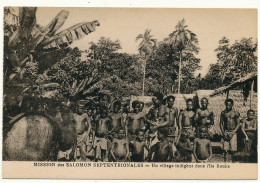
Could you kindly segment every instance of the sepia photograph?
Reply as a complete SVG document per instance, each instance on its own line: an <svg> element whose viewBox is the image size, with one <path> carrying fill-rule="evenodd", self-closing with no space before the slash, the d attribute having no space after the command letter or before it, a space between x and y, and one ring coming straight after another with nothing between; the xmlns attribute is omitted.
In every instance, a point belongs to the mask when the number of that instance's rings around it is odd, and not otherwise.
<svg viewBox="0 0 260 183"><path fill-rule="evenodd" d="M31 163L31 168L39 166L49 166L62 164L66 166L88 166L111 165L156 167L160 162L159 167L182 165L189 167L202 167L229 168L233 165L255 165L254 177L257 177L257 166L258 160L257 145L258 131L257 70L258 61L257 24L257 9L136 8L41 7L4 7L3 26L4 39L3 62L3 135L2 154L3 170L13 174L8 163Z"/></svg>

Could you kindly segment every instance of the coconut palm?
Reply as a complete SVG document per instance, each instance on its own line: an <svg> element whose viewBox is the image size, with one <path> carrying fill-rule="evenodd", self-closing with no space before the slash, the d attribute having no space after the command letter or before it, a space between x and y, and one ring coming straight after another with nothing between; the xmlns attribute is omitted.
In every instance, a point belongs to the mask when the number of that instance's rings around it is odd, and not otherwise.
<svg viewBox="0 0 260 183"><path fill-rule="evenodd" d="M169 36L165 41L169 43L172 47L174 51L175 49L179 54L179 64L178 83L178 97L180 93L181 69L182 63L182 54L185 52L194 52L198 53L199 48L197 47L198 43L198 40L196 34L195 34L187 28L189 26L185 25L185 19L183 18L182 20L178 22L178 23L175 27L175 29ZM179 103L178 106L179 108Z"/></svg>
<svg viewBox="0 0 260 183"><path fill-rule="evenodd" d="M156 39L151 38L154 37L150 34L151 30L146 29L144 34L140 34L136 37L136 41L140 40L141 38L141 41L138 48L139 52L141 56L144 61L143 81L142 92L142 96L144 96L145 77L146 71L146 62L148 57L154 52L156 45Z"/></svg>

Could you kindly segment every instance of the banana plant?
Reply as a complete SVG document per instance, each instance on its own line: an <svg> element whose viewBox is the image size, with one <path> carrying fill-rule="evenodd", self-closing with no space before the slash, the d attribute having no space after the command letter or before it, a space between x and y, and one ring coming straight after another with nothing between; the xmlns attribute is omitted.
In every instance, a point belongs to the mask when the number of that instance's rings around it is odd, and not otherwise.
<svg viewBox="0 0 260 183"><path fill-rule="evenodd" d="M28 61L32 61L37 62L35 58L39 58L47 52L51 52L62 49L67 47L75 41L82 38L90 33L95 31L96 26L100 26L98 21L86 22L79 23L69 28L58 33L56 33L59 29L64 23L69 16L69 12L64 10L60 11L54 19L46 26L44 28L37 24L36 15L37 7L19 7L18 26L17 30L9 34L5 34L5 50L7 50L5 54L6 59L9 64L12 65L13 70L9 76L9 82L15 78L20 74L23 73L23 67Z"/></svg>

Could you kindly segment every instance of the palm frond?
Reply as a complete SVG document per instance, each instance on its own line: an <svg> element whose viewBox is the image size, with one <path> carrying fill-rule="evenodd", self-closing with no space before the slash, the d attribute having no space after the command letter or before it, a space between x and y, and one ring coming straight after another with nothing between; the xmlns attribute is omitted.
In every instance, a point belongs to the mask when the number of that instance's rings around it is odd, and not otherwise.
<svg viewBox="0 0 260 183"><path fill-rule="evenodd" d="M152 53L153 53L154 50L156 46L157 40L152 38L153 36L149 33L151 33L151 29L146 29L143 35L141 34L138 35L136 39L137 40L142 39L142 40L139 45L138 48L140 54L142 55L146 55L146 56Z"/></svg>
<svg viewBox="0 0 260 183"><path fill-rule="evenodd" d="M138 41L138 40L143 38L143 36L144 35L140 34L136 37L136 41Z"/></svg>

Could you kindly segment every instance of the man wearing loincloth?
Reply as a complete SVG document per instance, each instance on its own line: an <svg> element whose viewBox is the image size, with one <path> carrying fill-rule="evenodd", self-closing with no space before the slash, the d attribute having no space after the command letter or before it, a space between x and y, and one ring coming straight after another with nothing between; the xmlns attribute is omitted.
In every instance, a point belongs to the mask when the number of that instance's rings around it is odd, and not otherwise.
<svg viewBox="0 0 260 183"><path fill-rule="evenodd" d="M168 127L168 140L172 142L175 141L178 135L178 128L177 121L178 113L178 109L175 107L174 106L175 97L173 96L167 96L166 99L166 104L164 116L164 121L165 119L164 125L166 126L161 125L161 127Z"/></svg>
<svg viewBox="0 0 260 183"><path fill-rule="evenodd" d="M239 119L240 115L239 112L238 112L233 109L234 102L232 99L229 99L225 100L226 109L222 112L221 111L220 122L220 128L222 132L224 140L223 149L225 151L224 158L225 163L227 160L227 154L230 154L233 162L234 160L233 156L237 149L237 131L240 126Z"/></svg>

